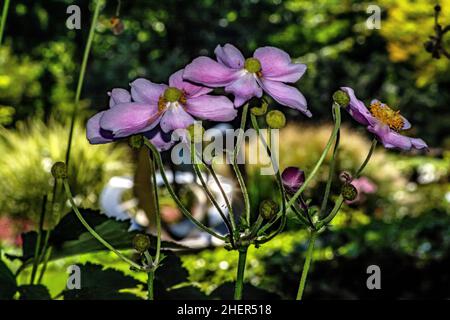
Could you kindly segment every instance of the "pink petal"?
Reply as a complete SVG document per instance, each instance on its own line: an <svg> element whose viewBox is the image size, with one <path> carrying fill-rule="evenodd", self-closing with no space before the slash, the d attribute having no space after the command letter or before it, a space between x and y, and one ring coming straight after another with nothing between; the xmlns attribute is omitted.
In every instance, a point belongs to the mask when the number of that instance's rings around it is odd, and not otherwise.
<svg viewBox="0 0 450 320"><path fill-rule="evenodd" d="M153 104L157 104L160 96L162 95L167 87L167 85L163 84L156 84L146 79L142 78L138 78L130 84L131 88L131 93L132 97L135 102L139 102Z"/></svg>
<svg viewBox="0 0 450 320"><path fill-rule="evenodd" d="M413 147L416 149L428 149L428 146L425 141L419 138L411 138L411 142Z"/></svg>
<svg viewBox="0 0 450 320"><path fill-rule="evenodd" d="M274 47L263 47L257 49L254 54L254 57L260 61L262 68L262 73L264 78L268 80L278 81L283 82L295 82L299 80L305 72L307 68L305 64L292 63L289 55L284 51Z"/></svg>
<svg viewBox="0 0 450 320"><path fill-rule="evenodd" d="M207 57L198 57L191 62L187 67L186 65L183 75L184 79L212 87L218 87L227 86L238 78L238 71L230 68L226 66Z"/></svg>
<svg viewBox="0 0 450 320"><path fill-rule="evenodd" d="M175 87L179 89L184 91L186 93L187 97L196 97L207 94L208 93L212 91L213 89L197 85L195 85L189 82L183 80L183 77L184 69L181 69L170 76L169 81L169 86L171 87Z"/></svg>
<svg viewBox="0 0 450 320"><path fill-rule="evenodd" d="M254 74L249 73L245 71L241 71L241 76L234 82L230 85L225 87L225 92L232 93L235 97L234 103L236 107L243 105L247 101L253 97L257 97L259 98L262 96L263 92L256 79Z"/></svg>
<svg viewBox="0 0 450 320"><path fill-rule="evenodd" d="M370 124L375 124L376 121L362 101L359 100L356 96L353 89L349 87L341 87L340 89L347 93L349 95L350 101L349 105L346 109L349 113L355 120L361 124L366 126Z"/></svg>
<svg viewBox="0 0 450 320"><path fill-rule="evenodd" d="M205 95L200 97L188 99L186 105L186 111L190 114L194 116L204 120L221 121L230 121L234 119L237 115L237 111L234 107L232 102L227 98L223 96L217 96Z"/></svg>
<svg viewBox="0 0 450 320"><path fill-rule="evenodd" d="M135 103L122 103L104 112L104 113L100 120L100 127L105 130L111 131L115 138L125 137L130 135L149 130L158 124L160 114L157 105L152 105L140 103Z"/></svg>
<svg viewBox="0 0 450 320"><path fill-rule="evenodd" d="M402 129L403 130L407 130L411 128L411 123L406 118L402 116L402 118L404 122Z"/></svg>
<svg viewBox="0 0 450 320"><path fill-rule="evenodd" d="M241 52L234 46L230 44L225 44L222 48L219 44L216 48L214 52L219 62L231 68L236 69L240 69L244 67L245 59Z"/></svg>
<svg viewBox="0 0 450 320"><path fill-rule="evenodd" d="M411 138L402 135L390 129L389 126L382 124L378 124L374 126L368 126L367 129L370 132L374 133L383 145L385 148L392 149L398 148L404 150L410 150L412 146Z"/></svg>
<svg viewBox="0 0 450 320"><path fill-rule="evenodd" d="M153 129L152 130L145 133L144 134L156 148L160 151L165 151L171 148L175 143L175 141L172 141L171 136L170 134L167 134L163 132L162 131L159 127L157 127Z"/></svg>
<svg viewBox="0 0 450 320"><path fill-rule="evenodd" d="M301 94L299 90L291 86L286 85L280 82L270 81L271 80L260 79L260 82L264 90L265 91L280 104L293 108L302 112L309 117L313 116L307 107L307 103L305 97Z"/></svg>
<svg viewBox="0 0 450 320"><path fill-rule="evenodd" d="M131 102L131 96L128 90L120 88L115 88L110 92L108 93L109 97L110 95L109 106L112 107L118 104L123 103Z"/></svg>
<svg viewBox="0 0 450 320"><path fill-rule="evenodd" d="M96 114L88 120L86 127L86 136L90 143L93 144L100 144L107 143L113 141L113 139L108 137L104 135L102 135L102 130L100 127L100 120L104 113L104 111L103 111Z"/></svg>
<svg viewBox="0 0 450 320"><path fill-rule="evenodd" d="M195 122L194 118L190 115L180 106L172 106L174 105L168 107L164 113L161 119L160 124L162 130L166 133L176 129L184 129Z"/></svg>

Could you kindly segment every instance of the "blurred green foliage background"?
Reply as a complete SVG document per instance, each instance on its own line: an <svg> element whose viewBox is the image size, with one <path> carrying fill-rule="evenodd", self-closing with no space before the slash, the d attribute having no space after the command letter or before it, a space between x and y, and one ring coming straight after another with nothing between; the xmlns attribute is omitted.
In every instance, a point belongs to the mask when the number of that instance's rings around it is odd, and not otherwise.
<svg viewBox="0 0 450 320"><path fill-rule="evenodd" d="M365 277L365 268L372 263L379 264L390 274L386 291L391 297L450 297L450 281L448 272L450 239L449 227L450 201L450 60L434 60L422 45L433 32L433 0L383 0L374 1L326 0L271 0L121 1L120 17L126 29L118 36L112 32L110 20L116 13L118 1L109 0L102 10L87 70L74 146L73 162L77 175L71 183L84 206L96 207L98 194L109 176L133 173L131 152L126 145L94 147L85 142L83 126L87 118L107 106L107 91L115 87L126 87L136 77L145 76L156 82L165 82L168 76L199 55L212 55L217 44L233 43L249 56L257 47L268 45L277 46L289 52L293 59L308 65L308 71L297 85L307 98L314 118L309 120L287 109L289 126L282 131L281 166L298 165L308 172L325 144L330 130L330 102L332 93L342 85L353 87L361 99L367 102L376 97L399 110L414 124L409 134L424 138L432 150L427 154L400 154L379 149L365 174L377 187L377 193L368 195L364 202L346 207L333 225L334 233L330 232L320 240L317 261L312 274L309 296L334 298L377 297L365 288L365 282L351 279ZM68 132L68 124L81 59L90 23L93 1L75 1L81 8L82 30L66 29L66 8L74 2L67 0L12 0L4 43L0 48L0 217L34 221L39 209L42 193L51 189L50 164L63 158ZM292 297L295 286L289 285L297 280L305 247L305 234L293 218L287 232L266 247L252 250L248 275L250 282L276 292L283 297ZM221 249L184 257L184 262L191 273L191 279L207 292L213 290L217 281L233 280L236 261ZM360 164L370 145L368 137L348 116L344 115L343 147L338 162L338 170L352 170ZM256 174L252 168L247 168L254 203L271 196L272 182ZM382 11L381 30L369 30L366 26L368 4L378 4ZM328 169L327 164L307 195L318 204ZM442 0L442 24L450 24L450 0Z"/></svg>

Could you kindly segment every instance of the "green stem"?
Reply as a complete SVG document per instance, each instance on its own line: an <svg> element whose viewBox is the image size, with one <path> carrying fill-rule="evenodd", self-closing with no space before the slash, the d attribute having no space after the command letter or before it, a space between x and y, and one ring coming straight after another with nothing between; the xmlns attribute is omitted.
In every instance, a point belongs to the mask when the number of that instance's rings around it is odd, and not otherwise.
<svg viewBox="0 0 450 320"><path fill-rule="evenodd" d="M51 253L51 248L48 247L49 240L50 238L51 232L49 229L45 237L43 246L41 254L39 258L39 262L38 263L44 262L44 265L42 266L40 274L38 279L38 283L40 283L43 277L46 270L47 266ZM52 199L51 201L49 215L52 220L53 217L54 209L56 198L58 187L58 179L54 179L54 182L52 194ZM55 223L58 223L60 219L56 219L59 220Z"/></svg>
<svg viewBox="0 0 450 320"><path fill-rule="evenodd" d="M319 222L317 226L318 230L327 225L332 221L339 211L344 201L342 194L338 196L338 198L333 209L328 216L327 216ZM362 163L354 177L354 178L358 178L365 168L370 160L372 156L377 144L377 140L374 138L370 149L363 163Z"/></svg>
<svg viewBox="0 0 450 320"><path fill-rule="evenodd" d="M194 218L191 213L187 210L175 192L169 182L165 172L161 157L158 151L151 142L149 142L145 137L144 143L150 150L153 154L156 161L165 185L168 191L175 202L182 212L184 216L202 230L223 241L227 239L221 235L210 229Z"/></svg>
<svg viewBox="0 0 450 320"><path fill-rule="evenodd" d="M191 160L195 174L199 178L200 182L208 197L211 202L218 211L222 219L226 225L231 237L233 238L233 232L234 230L230 224L229 220L227 218L222 209L216 200L205 180L199 167L198 161L197 163L198 158L196 155L195 146L192 142L191 147Z"/></svg>
<svg viewBox="0 0 450 320"><path fill-rule="evenodd" d="M297 199L302 193L317 173L337 136L340 128L341 122L340 106L334 102L333 108L335 124L333 130L327 143L318 161L315 166L311 172L307 177L303 185L299 189L291 198L287 204L287 209L291 207L295 204ZM274 223L281 217L282 213L279 211L277 218L273 223Z"/></svg>
<svg viewBox="0 0 450 320"><path fill-rule="evenodd" d="M333 129L332 133L318 161L313 169L306 179L304 183L296 193L292 197L286 206L289 208L294 204L298 197L305 189L313 178L314 178L322 164L332 145L335 140L340 128L341 122L340 106L335 103L333 105L333 110L335 114L335 125Z"/></svg>
<svg viewBox="0 0 450 320"><path fill-rule="evenodd" d="M343 203L344 199L342 195L339 195L338 199L336 201L335 205L329 215L327 216L317 224L317 229L319 230L323 227L327 225L332 221L339 211Z"/></svg>
<svg viewBox="0 0 450 320"><path fill-rule="evenodd" d="M241 117L241 121L240 128L236 144L233 155L233 162L232 166L237 178L241 191L243 195L245 211L245 215L248 227L251 222L250 212L251 208L250 207L250 201L248 193L245 182L238 166L237 162L237 158L241 148L247 117L249 104L248 103L244 105Z"/></svg>
<svg viewBox="0 0 450 320"><path fill-rule="evenodd" d="M82 62L75 95L74 103L74 107L72 111L70 126L69 134L65 159L65 162L68 168L69 166L69 162L72 143L75 122L78 111L80 98L84 80L87 63L92 44L94 38L95 30L97 23L101 7L103 3L103 0L97 0L92 20L86 45L84 50Z"/></svg>
<svg viewBox="0 0 450 320"><path fill-rule="evenodd" d="M154 300L154 282L155 272L156 271L152 270L147 273L148 278L147 280L148 296L148 300Z"/></svg>
<svg viewBox="0 0 450 320"><path fill-rule="evenodd" d="M237 272L237 276L235 285L234 300L242 300L243 285L244 281L244 277L246 261L248 247L246 247L239 250L238 267Z"/></svg>
<svg viewBox="0 0 450 320"><path fill-rule="evenodd" d="M312 259L313 252L314 250L314 246L317 235L317 233L313 231L310 237L305 260L301 276L301 278L297 295L296 300L302 300L302 298L306 282L307 277Z"/></svg>
<svg viewBox="0 0 450 320"><path fill-rule="evenodd" d="M334 174L336 161L336 157L338 150L340 139L340 129L337 134L331 161L330 164L329 173L324 195L320 211L319 216L322 214L326 211L328 201L331 189L332 182Z"/></svg>
<svg viewBox="0 0 450 320"><path fill-rule="evenodd" d="M278 234L283 229L285 225L286 211L287 210L286 205L286 195L282 181L281 175L280 171L278 167L274 162L270 145L271 145L271 134L269 130L269 143L267 143L262 135L261 135L259 126L255 115L251 114L250 119L251 117L251 122L253 127L256 131L263 145L266 149L266 151L271 161L272 168L275 172L276 179L278 187L280 194L282 204L282 208L281 215L284 221L280 225L280 226L274 235ZM267 224L259 230L258 234L261 234L272 226L278 219L277 217L273 222ZM273 238L273 236L269 236L265 241Z"/></svg>
<svg viewBox="0 0 450 320"><path fill-rule="evenodd" d="M208 171L210 173L219 189L223 197L227 207L231 223L232 228L233 230L237 230L236 223L235 221L233 208L228 197L213 167L208 165L205 162L204 164Z"/></svg>
<svg viewBox="0 0 450 320"><path fill-rule="evenodd" d="M372 156L375 149L376 149L377 141L375 137L372 141L371 147L366 157L366 158L356 173L354 177L354 179L359 178L360 175L367 165Z"/></svg>
<svg viewBox="0 0 450 320"><path fill-rule="evenodd" d="M303 216L303 215L296 206L292 206L291 209L298 218L305 226L310 227L311 225L311 224L308 220L308 219Z"/></svg>
<svg viewBox="0 0 450 320"><path fill-rule="evenodd" d="M46 194L43 198L41 212L39 223L39 226L37 239L34 254L33 261L32 274L31 272L30 284L34 284L35 279L39 263L39 260L41 248L42 237L44 230L43 231L43 226L45 218L46 209L47 201L47 196Z"/></svg>
<svg viewBox="0 0 450 320"><path fill-rule="evenodd" d="M52 248L50 247L51 248L47 248L46 252L45 250L45 256L40 260L41 262L43 258L43 265L41 269L41 270L37 283L40 284L42 283L42 280L47 268L50 257L52 252Z"/></svg>
<svg viewBox="0 0 450 320"><path fill-rule="evenodd" d="M152 180L153 184L154 194L154 200L156 212L156 216L155 218L156 222L157 234L157 242L155 258L154 267L157 268L159 264L160 259L161 243L162 230L161 227L161 216L159 203L158 186L157 188L156 175L155 164L154 157L151 157L150 161L151 161Z"/></svg>
<svg viewBox="0 0 450 320"><path fill-rule="evenodd" d="M6 23L8 12L10 1L11 0L5 0L3 7L1 20L0 25L0 46L2 43L3 37Z"/></svg>
<svg viewBox="0 0 450 320"><path fill-rule="evenodd" d="M118 257L138 270L144 270L140 265L129 259L122 254L110 244L99 235L87 222L79 211L74 201L67 179L63 179L63 184L66 194L73 209L76 215L85 228L89 231L94 238L95 238L107 248L111 251L115 253Z"/></svg>

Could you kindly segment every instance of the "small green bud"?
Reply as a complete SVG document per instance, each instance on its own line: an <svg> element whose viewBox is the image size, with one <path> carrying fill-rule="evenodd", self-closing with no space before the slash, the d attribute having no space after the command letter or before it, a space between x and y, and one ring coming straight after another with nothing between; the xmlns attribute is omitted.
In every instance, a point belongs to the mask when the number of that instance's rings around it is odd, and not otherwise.
<svg viewBox="0 0 450 320"><path fill-rule="evenodd" d="M342 195L345 200L351 201L355 200L358 194L358 192L355 186L354 186L350 183L346 183L342 186L341 193Z"/></svg>
<svg viewBox="0 0 450 320"><path fill-rule="evenodd" d="M200 122L197 122L186 128L188 129L186 129L188 133L190 141L195 142L200 142L203 140L204 130Z"/></svg>
<svg viewBox="0 0 450 320"><path fill-rule="evenodd" d="M143 136L141 135L132 135L129 139L129 146L134 149L139 149L143 146L144 142Z"/></svg>
<svg viewBox="0 0 450 320"><path fill-rule="evenodd" d="M263 200L260 205L259 212L262 217L267 220L268 220L274 217L277 213L279 209L279 208L278 204L271 200Z"/></svg>
<svg viewBox="0 0 450 320"><path fill-rule="evenodd" d="M134 249L140 253L144 253L146 251L150 248L150 238L145 234L136 234L133 239L133 245Z"/></svg>
<svg viewBox="0 0 450 320"><path fill-rule="evenodd" d="M276 110L273 110L266 114L266 122L269 127L273 129L279 129L283 128L286 124L286 118L284 114L280 111Z"/></svg>
<svg viewBox="0 0 450 320"><path fill-rule="evenodd" d="M253 115L258 116L262 116L266 114L268 107L268 103L266 101L262 101L261 106L257 107L252 107L250 110Z"/></svg>
<svg viewBox="0 0 450 320"><path fill-rule="evenodd" d="M65 179L68 177L66 164L63 162L58 162L54 163L51 169L51 172L54 178L57 179Z"/></svg>
<svg viewBox="0 0 450 320"><path fill-rule="evenodd" d="M337 90L333 95L333 100L342 107L344 108L348 106L350 102L350 98L348 94L342 90Z"/></svg>

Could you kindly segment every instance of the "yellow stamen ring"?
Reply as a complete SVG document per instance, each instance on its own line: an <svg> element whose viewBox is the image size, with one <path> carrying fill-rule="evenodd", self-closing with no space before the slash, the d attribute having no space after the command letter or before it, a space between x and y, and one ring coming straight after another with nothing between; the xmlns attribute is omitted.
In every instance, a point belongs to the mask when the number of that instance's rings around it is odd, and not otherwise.
<svg viewBox="0 0 450 320"><path fill-rule="evenodd" d="M404 127L405 122L403 117L401 116L399 111L394 111L388 106L378 101L374 101L369 107L371 114L381 122L387 125L392 129L398 132Z"/></svg>

